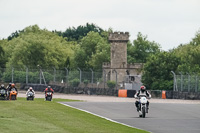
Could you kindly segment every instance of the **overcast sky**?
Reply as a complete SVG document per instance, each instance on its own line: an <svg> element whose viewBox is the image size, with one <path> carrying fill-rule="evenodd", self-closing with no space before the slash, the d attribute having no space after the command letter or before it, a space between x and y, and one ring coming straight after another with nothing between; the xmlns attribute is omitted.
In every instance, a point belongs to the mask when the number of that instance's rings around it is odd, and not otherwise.
<svg viewBox="0 0 200 133"><path fill-rule="evenodd" d="M97 0L29 0L0 0L0 38L6 38L13 32L17 30L21 30L28 26L37 24L41 29L45 28L49 30L59 30L64 31L70 27L76 27L80 25L84 25L87 23L93 23L105 30L111 28L115 31L130 32L130 39L132 42L135 38L136 40L136 36L140 31L143 35L147 35L150 41L154 41L160 44L163 50L168 50L176 47L180 44L184 44L190 42L200 28L200 0Z"/></svg>

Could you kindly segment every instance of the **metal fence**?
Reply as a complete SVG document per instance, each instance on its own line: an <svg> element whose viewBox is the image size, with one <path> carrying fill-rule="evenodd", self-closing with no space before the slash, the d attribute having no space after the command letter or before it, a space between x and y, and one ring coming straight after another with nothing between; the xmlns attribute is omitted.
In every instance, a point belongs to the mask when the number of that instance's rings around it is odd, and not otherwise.
<svg viewBox="0 0 200 133"><path fill-rule="evenodd" d="M52 69L44 69L40 68L36 69L24 68L17 68L11 67L13 68L0 68L0 82L4 82L7 83L11 82L16 83L37 84L46 84L44 85L51 83L69 83L75 81L81 83L89 83L96 84L99 82L107 82L102 78L103 73L99 71L95 72L91 69L88 71L83 71L79 68L76 70L69 70L66 68L62 70L55 69L53 66Z"/></svg>
<svg viewBox="0 0 200 133"><path fill-rule="evenodd" d="M174 84L173 89L174 91L189 92L200 92L200 77L194 73L193 74L185 73L185 74L180 72L179 74L176 74L172 71L174 78Z"/></svg>

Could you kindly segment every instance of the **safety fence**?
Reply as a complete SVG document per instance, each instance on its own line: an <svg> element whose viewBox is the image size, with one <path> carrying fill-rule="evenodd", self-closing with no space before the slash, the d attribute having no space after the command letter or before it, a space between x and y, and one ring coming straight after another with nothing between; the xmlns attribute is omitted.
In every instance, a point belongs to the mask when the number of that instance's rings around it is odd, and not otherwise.
<svg viewBox="0 0 200 133"><path fill-rule="evenodd" d="M17 83L36 84L45 84L45 85L50 83L53 84L63 83L68 84L72 84L70 85L76 86L80 83L84 83L86 84L90 83L95 84L101 82L107 82L102 79L102 77L103 73L100 71L95 72L91 69L90 71L82 71L81 69L73 70L69 70L66 68L62 70L58 70L53 67L51 68L53 69L44 69L40 68L36 69L24 68L17 68L11 67L13 68L0 68L0 82L10 83L8 82Z"/></svg>
<svg viewBox="0 0 200 133"><path fill-rule="evenodd" d="M179 74L176 74L172 71L174 78L174 82L173 91L186 92L200 92L200 79L199 75L197 75L194 73L191 74L187 73L185 74L180 72Z"/></svg>
<svg viewBox="0 0 200 133"><path fill-rule="evenodd" d="M71 87L79 87L86 88L84 87L95 88L108 88L117 89L120 87L118 83L119 80L117 78L118 73L116 71L116 77L115 81L111 81L107 78L107 74L102 71L94 71L91 69L87 70L89 71L84 71L79 68L72 70L65 68L61 70L56 69L53 67L50 69L42 69L41 67L35 68L26 68L28 67L21 68L17 68L11 67L13 68L0 68L0 83L2 83L7 84L11 82L14 83L27 84L48 85L55 85Z"/></svg>

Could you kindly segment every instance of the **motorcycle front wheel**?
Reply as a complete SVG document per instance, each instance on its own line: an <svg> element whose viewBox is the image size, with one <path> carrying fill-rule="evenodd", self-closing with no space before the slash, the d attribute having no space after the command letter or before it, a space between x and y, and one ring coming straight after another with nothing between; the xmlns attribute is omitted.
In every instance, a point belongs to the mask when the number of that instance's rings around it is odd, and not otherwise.
<svg viewBox="0 0 200 133"><path fill-rule="evenodd" d="M146 112L146 110L144 106L142 109L142 117L145 118Z"/></svg>

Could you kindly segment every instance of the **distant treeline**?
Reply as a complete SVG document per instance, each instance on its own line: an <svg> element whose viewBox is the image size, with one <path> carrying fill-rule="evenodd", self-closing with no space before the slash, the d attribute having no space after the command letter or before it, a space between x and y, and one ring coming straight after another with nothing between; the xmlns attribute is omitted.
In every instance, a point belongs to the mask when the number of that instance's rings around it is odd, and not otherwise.
<svg viewBox="0 0 200 133"><path fill-rule="evenodd" d="M36 25L30 26L12 33L8 38L0 40L0 68L13 67L22 68L27 67L32 68L36 68L38 65L43 68L48 68L65 69L63 68L74 69L80 68L83 70L88 70L91 68L94 70L102 70L102 62L110 62L110 45L108 40L108 36L112 29L105 30L94 24L87 24L83 26L79 25L77 28L73 27L67 28L64 32L60 31L49 31L46 29L41 29ZM150 89L172 89L173 85L173 76L170 71L179 72L197 72L199 75L200 65L200 32L198 31L190 43L186 44L181 44L176 48L166 51L162 51L160 45L153 41L149 41L146 35L143 35L139 32L136 39L127 43L127 57L128 63L144 63L142 82Z"/></svg>

